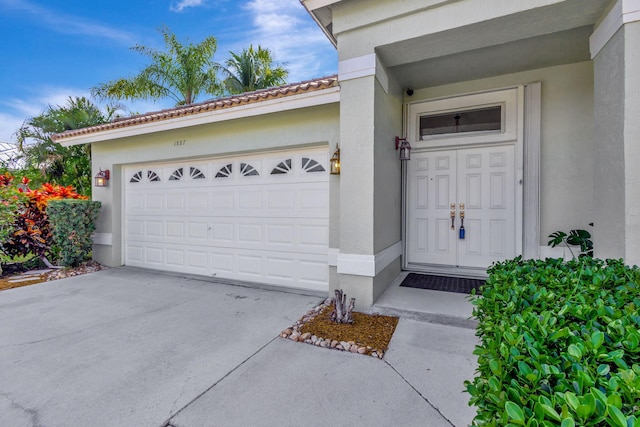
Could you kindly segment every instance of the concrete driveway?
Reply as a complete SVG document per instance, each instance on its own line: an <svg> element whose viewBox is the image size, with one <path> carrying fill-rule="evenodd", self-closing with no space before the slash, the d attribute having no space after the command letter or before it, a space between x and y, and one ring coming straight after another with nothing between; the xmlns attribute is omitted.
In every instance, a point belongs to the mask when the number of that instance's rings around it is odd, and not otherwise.
<svg viewBox="0 0 640 427"><path fill-rule="evenodd" d="M384 360L313 347L277 337L279 332L320 301L318 297L224 285L126 268L121 268L0 292L0 425L5 426L302 426L348 425L467 426L474 416L461 382L474 376L475 360L471 353L476 341L473 330L402 319Z"/></svg>

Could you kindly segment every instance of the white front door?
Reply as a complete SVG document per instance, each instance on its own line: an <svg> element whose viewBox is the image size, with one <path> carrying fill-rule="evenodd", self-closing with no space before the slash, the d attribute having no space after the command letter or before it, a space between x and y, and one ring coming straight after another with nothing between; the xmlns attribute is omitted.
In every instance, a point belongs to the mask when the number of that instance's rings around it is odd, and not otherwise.
<svg viewBox="0 0 640 427"><path fill-rule="evenodd" d="M410 266L429 265L486 268L493 262L516 256L516 226L514 156L514 145L500 145L491 147L451 149L413 153L412 158L407 164L407 261ZM459 233L464 226L464 237Z"/></svg>

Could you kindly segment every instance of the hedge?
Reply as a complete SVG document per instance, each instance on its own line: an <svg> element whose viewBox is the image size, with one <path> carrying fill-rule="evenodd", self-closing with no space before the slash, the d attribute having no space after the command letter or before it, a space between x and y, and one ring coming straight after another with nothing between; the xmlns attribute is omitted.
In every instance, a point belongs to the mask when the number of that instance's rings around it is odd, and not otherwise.
<svg viewBox="0 0 640 427"><path fill-rule="evenodd" d="M474 352L478 357L479 368L474 379L464 383L471 398L469 404L476 406L478 411L473 426L595 426L640 427L640 269L625 266L622 260L602 260L586 257L567 262L557 259L523 261L519 258L496 264L489 269L489 278L481 289L482 297L472 297L473 315L478 321L477 334L481 341Z"/></svg>
<svg viewBox="0 0 640 427"><path fill-rule="evenodd" d="M46 210L48 216L54 243L60 250L59 260L62 266L75 266L87 259L92 249L92 234L95 229L95 222L98 216L101 203L96 201L74 199L50 200Z"/></svg>

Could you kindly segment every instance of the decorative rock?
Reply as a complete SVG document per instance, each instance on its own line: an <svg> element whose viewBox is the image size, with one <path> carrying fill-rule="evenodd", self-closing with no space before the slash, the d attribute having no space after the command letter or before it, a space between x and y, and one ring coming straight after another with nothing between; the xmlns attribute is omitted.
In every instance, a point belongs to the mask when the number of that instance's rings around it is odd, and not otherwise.
<svg viewBox="0 0 640 427"><path fill-rule="evenodd" d="M340 341L340 344L345 351L348 351L350 346L350 344L349 343L344 341Z"/></svg>
<svg viewBox="0 0 640 427"><path fill-rule="evenodd" d="M315 343L316 342L318 341L318 337L314 335L312 336L311 337L311 341Z"/></svg>
<svg viewBox="0 0 640 427"><path fill-rule="evenodd" d="M292 333L293 331L289 328L284 331L282 332L287 335L293 334Z"/></svg>
<svg viewBox="0 0 640 427"><path fill-rule="evenodd" d="M378 357L377 351L376 353L374 350L371 354L372 357Z"/></svg>
<svg viewBox="0 0 640 427"><path fill-rule="evenodd" d="M351 345L349 351L353 353L357 353L358 351L358 347L355 345Z"/></svg>
<svg viewBox="0 0 640 427"><path fill-rule="evenodd" d="M367 348L365 347L359 347L357 350L358 353L361 354L365 354L367 350Z"/></svg>
<svg viewBox="0 0 640 427"><path fill-rule="evenodd" d="M307 332L303 334L302 333L302 338L303 340L307 340L307 339L311 338L311 333Z"/></svg>
<svg viewBox="0 0 640 427"><path fill-rule="evenodd" d="M320 344L321 347L326 348L330 346L330 345L329 341L324 340L326 341L321 341Z"/></svg>
<svg viewBox="0 0 640 427"><path fill-rule="evenodd" d="M310 339L307 339L303 341L308 344L312 344L312 341Z"/></svg>
<svg viewBox="0 0 640 427"><path fill-rule="evenodd" d="M344 349L341 344L338 344L335 348L338 350L344 350Z"/></svg>
<svg viewBox="0 0 640 427"><path fill-rule="evenodd" d="M340 343L336 340L332 340L334 341L331 341L330 347L332 348L336 348L339 344Z"/></svg>

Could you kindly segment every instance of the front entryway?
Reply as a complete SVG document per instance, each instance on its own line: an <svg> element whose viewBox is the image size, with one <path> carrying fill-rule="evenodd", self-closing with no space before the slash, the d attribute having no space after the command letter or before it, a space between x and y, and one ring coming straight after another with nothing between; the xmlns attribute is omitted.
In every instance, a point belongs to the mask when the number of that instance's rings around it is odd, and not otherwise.
<svg viewBox="0 0 640 427"><path fill-rule="evenodd" d="M408 188L409 202L407 232L408 244L408 263L413 264L436 264L441 265L485 268L493 262L515 256L515 235L514 158L514 145L492 147L472 148L416 153L408 164Z"/></svg>
<svg viewBox="0 0 640 427"><path fill-rule="evenodd" d="M446 275L468 275L481 276L492 263L515 257L522 253L522 213L522 122L517 110L523 107L518 100L522 95L516 88L416 103L408 106L408 137L414 150L405 166L405 268L409 270L434 272Z"/></svg>

